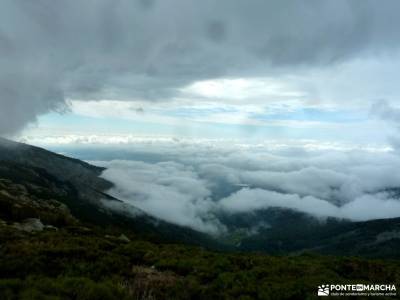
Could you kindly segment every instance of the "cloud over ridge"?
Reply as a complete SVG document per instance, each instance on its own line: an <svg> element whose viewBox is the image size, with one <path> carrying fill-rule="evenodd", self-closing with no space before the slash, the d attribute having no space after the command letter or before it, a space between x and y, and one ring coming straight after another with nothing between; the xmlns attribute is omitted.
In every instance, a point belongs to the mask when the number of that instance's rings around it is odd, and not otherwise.
<svg viewBox="0 0 400 300"><path fill-rule="evenodd" d="M146 152L152 159L141 158L139 153L143 153L140 144L131 144L127 150L132 160L115 160L96 162L108 168L102 176L116 184L115 188L110 191L113 195L161 219L207 232L223 232L225 228L219 217L220 213L227 214L249 213L274 207L293 210L319 218L331 217L359 221L384 218L400 217L400 201L399 196L400 178L396 171L400 166L400 158L391 152L371 152L360 150L345 151L307 150L295 148L272 150L256 147L219 146L215 144L188 144L170 143L168 148L155 143L146 146Z"/></svg>

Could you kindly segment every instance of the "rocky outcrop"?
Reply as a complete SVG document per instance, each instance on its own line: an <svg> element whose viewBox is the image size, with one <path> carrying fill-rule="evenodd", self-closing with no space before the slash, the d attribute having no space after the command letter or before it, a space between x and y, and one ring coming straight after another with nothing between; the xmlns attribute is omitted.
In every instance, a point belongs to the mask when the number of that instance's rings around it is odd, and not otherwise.
<svg viewBox="0 0 400 300"><path fill-rule="evenodd" d="M118 238L120 241L128 243L130 242L130 240L125 234L121 234Z"/></svg>
<svg viewBox="0 0 400 300"><path fill-rule="evenodd" d="M16 229L28 232L43 231L45 227L45 226L40 220L40 219L33 218L29 218L20 223L14 223L12 226Z"/></svg>
<svg viewBox="0 0 400 300"><path fill-rule="evenodd" d="M63 189L62 186L56 187L51 184L39 186L31 182L27 183L16 183L8 179L0 179L0 217L11 222L20 222L27 219L39 219L48 224L55 226L59 226L75 224L77 221L71 214L67 206L59 201L54 199L54 197L63 197L68 191ZM3 163L0 167L0 170L5 168L6 164ZM29 170L25 170L25 176ZM47 197L51 195L51 198Z"/></svg>

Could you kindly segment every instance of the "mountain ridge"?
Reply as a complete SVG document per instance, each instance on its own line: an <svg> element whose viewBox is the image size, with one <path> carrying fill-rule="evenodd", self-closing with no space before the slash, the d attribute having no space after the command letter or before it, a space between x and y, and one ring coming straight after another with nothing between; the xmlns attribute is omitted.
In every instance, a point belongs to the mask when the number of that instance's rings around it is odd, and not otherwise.
<svg viewBox="0 0 400 300"><path fill-rule="evenodd" d="M228 233L216 237L157 219L147 214L138 208L127 204L109 195L106 191L114 185L100 176L104 169L73 158L54 153L44 149L21 143L0 139L0 180L8 180L0 188L4 193L0 197L4 217L6 210L11 215L15 213L12 202L20 200L25 212L19 214L28 218L40 217L52 220L50 216L30 207L28 199L32 197L32 203L46 207L46 201L58 201L69 209L71 217L87 223L103 226L118 226L136 231L141 234L151 236L154 241L167 241L194 244L212 249L232 251L257 251L279 255L300 253L309 251L327 254L346 255L357 255L373 257L400 257L400 253L396 250L400 245L400 218L358 222L329 218L324 222L299 212L278 208L274 208L249 214L223 216L219 216L228 229ZM247 231L260 221L270 225L257 227L250 235ZM13 201L7 188L22 195L14 195ZM43 211L52 211L56 214L64 214L47 208Z"/></svg>
<svg viewBox="0 0 400 300"><path fill-rule="evenodd" d="M256 235L242 239L242 247L237 247L190 229L167 223L149 216L139 214L134 217L108 209L101 201L89 198L96 197L121 205L118 199L108 198L106 192L88 194L79 190L83 186L61 178L41 167L37 159L33 164L27 159L14 161L8 152L8 160L0 160L0 298L8 300L27 299L37 300L94 299L113 300L146 299L162 300L173 299L272 299L314 299L319 285L329 283L341 284L356 283L398 283L400 278L400 262L396 257L399 247L396 243L384 249L387 253L374 249L366 256L386 258L380 259L347 256L360 254L346 248L336 256L318 254L338 254L338 243L320 240L316 243L307 241L307 237L325 229L309 223L310 230L301 226L307 218L294 212L274 211L259 217L276 217L271 233L264 228ZM341 224L337 229L345 235L371 225L373 230L366 230L386 242L398 241L396 232L386 232L393 220L378 220L367 224L353 224L354 228L344 230ZM41 152L42 160L48 155L50 161L62 164L64 159L47 152ZM282 216L290 218L293 224L287 228L278 226L283 224ZM344 244L355 245L354 235L344 239ZM85 176L98 176L99 169L85 172ZM294 235L298 239L299 249L291 247ZM329 247L323 250L316 248L320 242L326 242ZM249 216L243 217L241 225L245 226ZM79 163L75 173L87 165ZM303 229L303 236L295 235ZM259 242L251 249L253 241ZM32 153L43 151L35 148ZM274 249L275 245L280 245L280 249ZM298 231L291 231L297 226ZM96 182L92 179L85 182Z"/></svg>
<svg viewBox="0 0 400 300"><path fill-rule="evenodd" d="M210 245L217 249L227 249L228 247L220 244L207 235L186 227L176 225L154 218L138 208L124 203L120 200L108 194L107 190L113 186L111 182L99 177L104 168L91 165L83 161L65 156L37 147L4 139L0 139L0 179L9 180L29 191L31 197L44 198L42 203L49 199L55 199L68 207L72 216L84 222L101 226L118 226L124 228L136 230L138 234L146 235L154 240L177 242L183 242L198 245ZM40 217L39 211L28 208L29 213L24 217L31 218ZM7 207L10 215L14 210L10 202L3 198L3 207ZM112 203L122 204L121 209L109 209ZM38 189L42 192L37 193Z"/></svg>

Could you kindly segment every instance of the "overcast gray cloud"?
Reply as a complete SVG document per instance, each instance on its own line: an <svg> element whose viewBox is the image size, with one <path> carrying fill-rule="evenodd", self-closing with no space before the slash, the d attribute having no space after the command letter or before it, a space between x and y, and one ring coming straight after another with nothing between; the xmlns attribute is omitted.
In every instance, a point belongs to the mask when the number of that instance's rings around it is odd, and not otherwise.
<svg viewBox="0 0 400 300"><path fill-rule="evenodd" d="M382 119L388 123L393 125L395 129L393 133L389 137L388 135L388 140L392 147L398 152L400 148L400 108L385 100L381 100L375 102L371 107L370 114L376 118Z"/></svg>
<svg viewBox="0 0 400 300"><path fill-rule="evenodd" d="M0 3L0 134L14 132L46 111L65 109L65 100L73 98L83 99L167 100L179 94L181 88L195 81L219 77L240 77L271 76L275 74L291 74L297 70L313 68L323 68L328 65L357 58L391 54L397 52L400 41L398 28L400 21L397 15L400 3L394 0L380 1L309 1L229 1L147 0L130 1L126 0L64 1L41 0L37 1L5 0Z"/></svg>

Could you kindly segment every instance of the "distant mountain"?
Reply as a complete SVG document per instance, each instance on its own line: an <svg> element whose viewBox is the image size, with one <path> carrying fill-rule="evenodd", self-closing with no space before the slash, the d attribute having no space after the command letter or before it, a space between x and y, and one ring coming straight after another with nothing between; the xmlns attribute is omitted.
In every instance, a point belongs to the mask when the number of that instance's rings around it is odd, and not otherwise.
<svg viewBox="0 0 400 300"><path fill-rule="evenodd" d="M329 218L325 220L319 220L303 213L285 209L275 208L250 213L218 215L220 221L227 226L229 232L216 238L189 228L175 225L152 217L134 206L125 204L107 194L107 190L114 185L99 176L105 168L94 166L82 161L61 155L36 147L3 139L0 139L0 221L11 223L15 222L20 223L27 219L38 218L47 226L72 226L77 223L88 224L104 227L116 226L134 231L138 234L156 242L177 242L193 244L213 249L236 251L256 251L274 254L298 254L306 252L316 252L326 254L400 258L400 218L357 222Z"/></svg>
<svg viewBox="0 0 400 300"><path fill-rule="evenodd" d="M231 227L231 234L226 237L227 241L234 243L237 249L243 251L261 251L273 254L297 254L305 252L314 252L337 255L350 255L374 257L385 257L400 258L400 218L374 220L359 222L355 222L343 219L328 218L324 219L318 219L303 213L281 208L272 208L246 214L238 214L227 216L222 220Z"/></svg>
<svg viewBox="0 0 400 300"><path fill-rule="evenodd" d="M330 219L322 223L308 216L291 211L275 209L249 214L219 216L231 230L231 234L215 239L190 229L160 221L131 206L127 206L105 193L112 183L98 177L104 169L32 146L1 140L0 145L0 299L210 299L313 299L320 283L346 284L359 282L376 283L397 283L400 275L400 263L394 260L369 260L363 258L322 256L309 253L313 252L395 257L398 252L398 219L355 223ZM208 251L205 247L222 250L259 251L295 255L275 256L234 251ZM186 244L196 244L204 247L195 247ZM110 206L120 207L114 211Z"/></svg>

